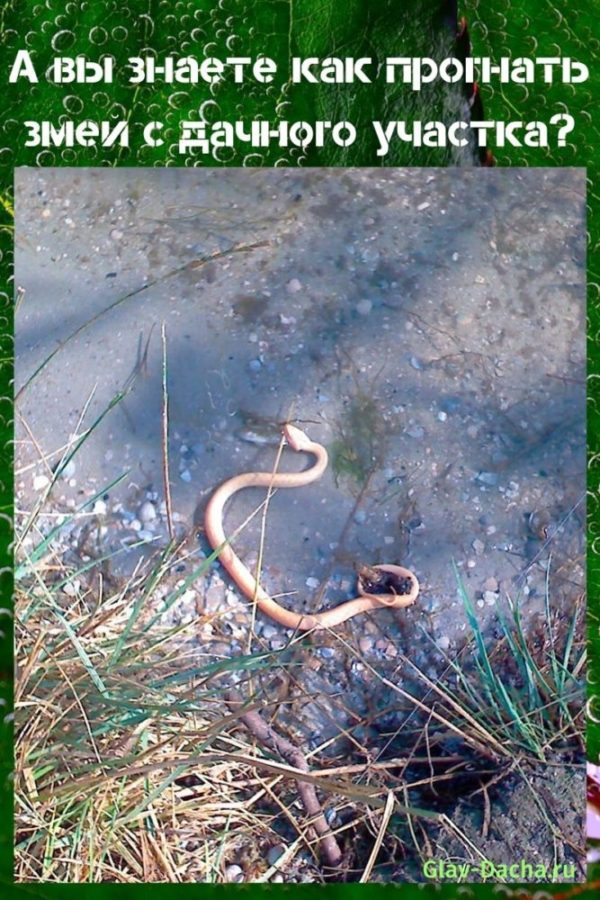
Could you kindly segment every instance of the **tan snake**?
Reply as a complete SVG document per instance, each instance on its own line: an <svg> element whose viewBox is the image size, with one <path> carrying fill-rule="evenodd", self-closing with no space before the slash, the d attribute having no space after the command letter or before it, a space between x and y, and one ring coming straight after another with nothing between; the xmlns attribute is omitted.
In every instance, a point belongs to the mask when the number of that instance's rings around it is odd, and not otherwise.
<svg viewBox="0 0 600 900"><path fill-rule="evenodd" d="M391 565L373 566L374 570L385 575L387 583L392 577L411 589L407 591L388 593L368 593L359 588L360 596L331 609L315 614L299 614L284 608L265 592L252 574L234 552L225 535L223 525L223 515L225 504L239 490L250 487L279 488L301 487L316 481L322 476L328 465L328 456L325 447L309 439L305 433L295 426L287 423L283 428L283 434L287 443L293 451L311 454L316 458L314 464L304 471L292 473L247 472L229 479L219 486L208 502L205 513L205 533L212 548L219 551L218 558L233 580L247 598L256 604L262 612L285 627L296 630L332 628L356 615L372 611L382 607L403 608L414 604L419 591L419 584L414 574L403 567Z"/></svg>

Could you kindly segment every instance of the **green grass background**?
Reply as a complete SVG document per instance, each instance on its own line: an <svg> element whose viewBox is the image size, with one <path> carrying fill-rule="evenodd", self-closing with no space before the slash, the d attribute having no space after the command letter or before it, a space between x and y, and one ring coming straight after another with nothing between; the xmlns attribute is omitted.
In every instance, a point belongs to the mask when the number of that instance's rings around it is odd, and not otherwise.
<svg viewBox="0 0 600 900"><path fill-rule="evenodd" d="M1 607L9 607L11 591L9 518L12 507L12 253L13 231L12 175L14 166L299 165L301 153L275 148L257 152L242 146L213 157L185 158L174 152L179 121L203 114L208 121L262 118L270 120L348 119L356 125L360 137L352 147L309 150L301 162L310 166L449 165L452 159L446 150L416 150L406 145L395 149L383 162L375 155L376 143L369 123L374 119L437 119L441 114L448 93L436 86L417 95L401 85L290 85L286 82L290 56L370 56L379 61L391 55L444 55L451 45L438 0L200 0L176 2L165 0L75 0L66 3L59 0L10 0L0 5L0 64L2 75L0 102L0 549ZM500 166L583 166L588 170L589 495L589 541L590 705L594 719L599 719L600 653L598 587L600 580L600 448L598 444L600 409L594 388L600 373L598 350L600 333L598 164L600 133L594 111L599 99L600 0L477 0L459 5L458 13L468 18L474 56L571 56L590 67L590 80L580 85L484 85L482 93L487 119L548 121L553 114L567 111L577 120L566 147L543 149L516 148L492 149ZM270 56L278 63L278 75L270 86L247 82L240 86L225 82L212 89L205 85L127 85L124 62L142 51L158 55ZM25 149L25 119L58 121L62 118L128 120L133 138L131 148ZM146 886L105 886L11 885L11 720L0 726L0 801L0 881L10 894L41 896L123 894L140 897ZM42 75L55 56L79 53L95 60L107 52L115 56L117 74L113 85L52 85ZM12 662L9 618L0 617L0 678L5 716L10 704ZM18 49L29 49L40 76L40 84L8 84L8 70ZM157 149L141 148L141 126L152 118L165 122L165 146ZM397 888L333 884L328 891L367 895ZM594 720L589 726L589 757L597 760L600 753L600 729ZM458 897L459 887L446 884L437 890L438 896ZM492 895L492 886L472 886L474 896ZM150 888L163 896L182 887L166 885ZM231 890L256 892L275 889L232 885ZM404 895L421 895L418 885L400 887ZM323 887L295 887L295 892L317 894ZM222 890L201 884L201 892Z"/></svg>

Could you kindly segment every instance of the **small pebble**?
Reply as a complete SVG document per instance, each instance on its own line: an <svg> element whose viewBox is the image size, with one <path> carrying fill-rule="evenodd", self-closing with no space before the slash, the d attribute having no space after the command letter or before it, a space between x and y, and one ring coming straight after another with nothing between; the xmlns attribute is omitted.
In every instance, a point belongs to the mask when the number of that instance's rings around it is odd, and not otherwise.
<svg viewBox="0 0 600 900"><path fill-rule="evenodd" d="M415 533L413 532L425 531L425 526L420 516L414 516L407 522L406 526L409 531Z"/></svg>
<svg viewBox="0 0 600 900"><path fill-rule="evenodd" d="M297 293L302 290L302 285L300 281L296 278L292 278L287 284L286 288L289 293L293 294Z"/></svg>
<svg viewBox="0 0 600 900"><path fill-rule="evenodd" d="M239 865L233 864L226 867L224 874L226 881L230 883L235 882L239 882L243 881L243 870Z"/></svg>
<svg viewBox="0 0 600 900"><path fill-rule="evenodd" d="M67 479L72 478L76 470L76 466L74 460L71 459L62 470L60 474L60 478Z"/></svg>
<svg viewBox="0 0 600 900"><path fill-rule="evenodd" d="M307 578L305 583L308 588L314 589L318 588L320 583L318 579L314 577L310 577L308 578Z"/></svg>
<svg viewBox="0 0 600 900"><path fill-rule="evenodd" d="M448 635L441 635L436 641L438 648L443 651L448 651L450 644L450 639Z"/></svg>
<svg viewBox="0 0 600 900"><path fill-rule="evenodd" d="M262 629L262 637L267 641L272 639L278 636L279 629L269 624L265 624Z"/></svg>
<svg viewBox="0 0 600 900"><path fill-rule="evenodd" d="M440 422L445 422L447 419L447 413L443 411L439 411L441 412L438 412L437 417Z"/></svg>
<svg viewBox="0 0 600 900"><path fill-rule="evenodd" d="M414 439L419 439L423 438L425 433L423 428L418 425L412 425L405 429L405 433L410 437Z"/></svg>
<svg viewBox="0 0 600 900"><path fill-rule="evenodd" d="M483 590L486 591L497 592L499 587L497 579L493 577L488 577L483 584Z"/></svg>
<svg viewBox="0 0 600 900"><path fill-rule="evenodd" d="M183 481L188 483L191 482L192 478L191 474L189 470L185 469L180 473L180 477Z"/></svg>
<svg viewBox="0 0 600 900"><path fill-rule="evenodd" d="M147 523L153 521L157 518L157 514L156 509L153 503L149 501L145 501L141 506L138 513L138 517L143 523Z"/></svg>
<svg viewBox="0 0 600 900"><path fill-rule="evenodd" d="M360 652L364 654L369 653L373 648L373 639L369 637L361 637L358 643Z"/></svg>
<svg viewBox="0 0 600 900"><path fill-rule="evenodd" d="M477 555L482 555L484 551L485 547L484 543L480 539L475 539L472 543L472 547Z"/></svg>
<svg viewBox="0 0 600 900"><path fill-rule="evenodd" d="M275 638L270 641L270 646L273 651L279 650L283 650L287 645L287 641L282 638Z"/></svg>
<svg viewBox="0 0 600 900"><path fill-rule="evenodd" d="M354 521L359 525L365 523L367 518L365 510L358 510L354 516Z"/></svg>
<svg viewBox="0 0 600 900"><path fill-rule="evenodd" d="M285 846L281 844L277 844L270 848L267 853L267 860L268 864L272 866L279 860L286 850Z"/></svg>
<svg viewBox="0 0 600 900"><path fill-rule="evenodd" d="M327 822L331 827L335 827L339 822L339 818L336 809L332 808L327 808L325 811L325 818Z"/></svg>
<svg viewBox="0 0 600 900"><path fill-rule="evenodd" d="M47 487L50 483L50 479L45 475L36 475L33 479L33 489L36 491L40 491Z"/></svg>
<svg viewBox="0 0 600 900"><path fill-rule="evenodd" d="M261 370L262 364L259 359L256 358L251 360L248 364L248 368L253 372L257 372Z"/></svg>
<svg viewBox="0 0 600 900"><path fill-rule="evenodd" d="M71 597L75 597L80 589L80 582L77 578L72 581L68 582L64 585L62 589L64 594Z"/></svg>
<svg viewBox="0 0 600 900"><path fill-rule="evenodd" d="M95 502L93 509L93 512L95 515L102 516L106 515L107 509L107 503L103 500L100 499Z"/></svg>
<svg viewBox="0 0 600 900"><path fill-rule="evenodd" d="M371 312L372 308L372 302L367 299L363 299L357 303L356 308L357 312L361 315L366 316Z"/></svg>
<svg viewBox="0 0 600 900"><path fill-rule="evenodd" d="M411 367L417 370L422 370L423 367L421 361L415 356L411 356L409 360Z"/></svg>
<svg viewBox="0 0 600 900"><path fill-rule="evenodd" d="M476 480L485 485L489 486L493 486L497 485L499 479L497 473L491 472L482 471L476 476Z"/></svg>
<svg viewBox="0 0 600 900"><path fill-rule="evenodd" d="M417 210L419 211L423 211L429 208L430 204L430 203L426 201L418 205Z"/></svg>
<svg viewBox="0 0 600 900"><path fill-rule="evenodd" d="M487 591L483 591L483 599L485 603L489 606L494 606L497 601L499 596L497 592Z"/></svg>

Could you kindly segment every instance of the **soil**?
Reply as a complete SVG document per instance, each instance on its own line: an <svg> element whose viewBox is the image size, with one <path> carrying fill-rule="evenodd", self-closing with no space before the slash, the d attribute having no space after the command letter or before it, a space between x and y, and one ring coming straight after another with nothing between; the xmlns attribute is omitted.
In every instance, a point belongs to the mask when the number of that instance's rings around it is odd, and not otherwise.
<svg viewBox="0 0 600 900"><path fill-rule="evenodd" d="M168 540L162 425L163 350L167 360L169 429L168 454L175 531L188 539L196 562L209 552L194 528L214 487L232 474L272 469L281 422L291 419L329 450L331 466L318 483L297 491L279 491L269 505L261 582L297 611L313 611L354 596L356 564L396 563L414 570L422 587L418 602L411 610L385 611L347 623L343 635L354 656L324 635L302 650L312 663L295 701L280 714L305 744L333 739L325 755L378 744L384 723L405 716L387 687L373 681L369 666L405 683L405 656L435 679L471 634L457 579L461 580L486 634L493 640L500 612L517 603L526 629L544 612L547 591L553 615L566 621L584 589L585 403L585 171L577 169L85 170L16 170L16 286L22 289L16 315L17 505L26 510L43 494L63 448L99 420L61 476L45 505L47 527L91 497L86 523L104 549L118 551L110 575L121 579ZM487 857L556 859L556 819L515 779L484 839L476 814L457 806L452 816ZM250 609L215 567L165 615L170 624L204 618L194 645L200 658L244 653L252 623ZM582 846L583 774L569 767L567 789L547 788L577 847ZM229 534L253 512L262 497L249 490L236 497L225 517ZM257 558L261 532L260 514L235 539L235 548L248 563ZM259 616L256 636L274 651L286 645L290 634ZM80 520L62 538L73 555L88 536ZM285 450L282 469L303 465ZM580 778L581 807L570 817ZM400 878L423 880L409 866ZM442 852L459 853L449 836Z"/></svg>

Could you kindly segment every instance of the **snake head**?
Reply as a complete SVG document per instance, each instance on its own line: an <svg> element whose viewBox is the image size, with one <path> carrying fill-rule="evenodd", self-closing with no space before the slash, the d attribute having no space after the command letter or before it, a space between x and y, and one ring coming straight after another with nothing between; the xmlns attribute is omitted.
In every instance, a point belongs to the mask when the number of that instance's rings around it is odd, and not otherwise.
<svg viewBox="0 0 600 900"><path fill-rule="evenodd" d="M290 423L286 423L282 429L283 436L290 447L295 451L301 451L309 449L313 443L303 431Z"/></svg>
<svg viewBox="0 0 600 900"><path fill-rule="evenodd" d="M374 598L383 605L392 607L401 608L411 605L416 601L419 591L419 583L414 573L403 567L395 565L378 565L373 567L361 565L358 569L358 595Z"/></svg>

